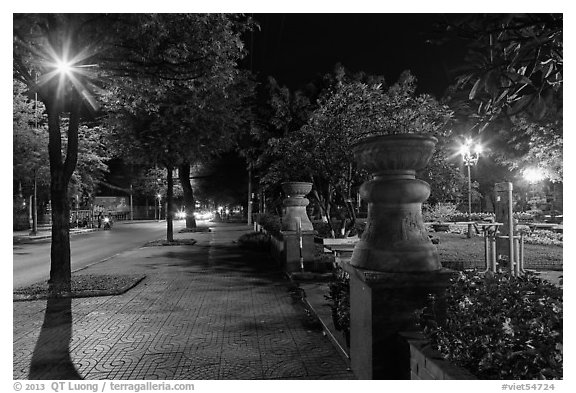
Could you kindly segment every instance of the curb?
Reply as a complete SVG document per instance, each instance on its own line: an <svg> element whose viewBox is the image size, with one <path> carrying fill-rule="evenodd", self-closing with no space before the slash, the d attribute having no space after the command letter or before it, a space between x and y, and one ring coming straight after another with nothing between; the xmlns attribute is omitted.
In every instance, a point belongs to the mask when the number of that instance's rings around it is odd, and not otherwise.
<svg viewBox="0 0 576 393"><path fill-rule="evenodd" d="M307 300L305 291L302 290L303 293L302 300L305 304L321 323L324 333L327 335L331 342L350 369L351 364L350 363L351 359L349 354L347 350L341 346L339 342L333 333L328 327L326 323L319 315L311 303Z"/></svg>
<svg viewBox="0 0 576 393"><path fill-rule="evenodd" d="M49 239L52 237L51 233L44 235L17 235L13 236L13 242L16 243L29 242L33 242L38 240L42 240ZM95 229L77 230L70 230L70 236L84 234L97 231L99 229L93 228Z"/></svg>
<svg viewBox="0 0 576 393"><path fill-rule="evenodd" d="M322 319L320 315L313 305L309 302L304 288L300 287L300 282L294 279L293 275L290 273L285 273L285 275L291 283L296 285L299 289L301 294L300 299L303 303L306 308L313 314L320 323L322 327L324 333L329 339L331 343L335 348L341 357L346 363L350 370L351 365L350 363L351 359L348 351L344 348L342 346L326 322Z"/></svg>
<svg viewBox="0 0 576 393"><path fill-rule="evenodd" d="M129 284L119 288L106 290L94 290L74 291L60 295L55 299L80 298L107 296L117 296L125 293L136 286L146 278L146 275L142 275ZM51 298L48 294L37 294L31 295L19 294L13 293L13 302L44 300Z"/></svg>

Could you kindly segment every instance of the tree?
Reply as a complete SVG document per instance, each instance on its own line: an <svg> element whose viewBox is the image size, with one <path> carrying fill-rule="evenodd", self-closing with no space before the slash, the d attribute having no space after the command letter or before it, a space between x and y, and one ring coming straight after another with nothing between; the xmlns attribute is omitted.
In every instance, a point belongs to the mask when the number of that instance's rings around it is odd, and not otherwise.
<svg viewBox="0 0 576 393"><path fill-rule="evenodd" d="M107 108L123 105L127 111L151 113L157 110L158 101L153 98L170 90L178 83L188 83L190 87L206 85L224 85L234 77L234 56L243 50L243 45L235 29L244 25L240 16L216 14L47 14L33 15L15 14L14 19L14 78L26 84L30 92L37 92L39 100L44 103L48 119L52 212L52 237L50 285L53 292L69 292L71 278L68 218L69 214L68 187L78 160L78 130L83 117L92 115L99 107L97 98L103 99ZM61 118L69 119L66 125L67 144L64 155L62 149Z"/></svg>
<svg viewBox="0 0 576 393"><path fill-rule="evenodd" d="M160 194L165 199L165 190L167 186L165 169L155 167L143 168L137 175L134 181L133 188L134 192L149 198L154 199ZM175 193L178 194L182 194L181 189Z"/></svg>
<svg viewBox="0 0 576 393"><path fill-rule="evenodd" d="M172 241L172 169L178 168L185 199L188 226L194 227L194 200L189 177L191 164L206 157L210 151L223 150L232 146L234 132L243 117L239 106L249 83L236 67L236 61L244 55L244 49L239 37L242 31L251 26L251 21L232 15L201 15L195 14L186 16L186 23L193 25L192 30L172 22L163 28L174 29L174 37L183 40L187 45L176 42L182 50L181 56L191 60L179 64L170 77L146 76L145 80L115 89L107 103L111 113L109 120L111 124L115 124L115 139L123 152L128 154L137 161L143 158L166 168L168 185L167 192L168 209L167 222L167 239ZM154 63L156 57L146 54L148 62ZM146 95L137 94L136 89L145 91Z"/></svg>
<svg viewBox="0 0 576 393"><path fill-rule="evenodd" d="M252 125L249 142L243 144L242 153L259 173L261 190L263 194L267 191L274 195L280 192L278 184L282 181L302 179L309 182L312 178L310 170L309 161L299 159L299 153L322 154L320 151L310 152L307 139L314 137L306 134L302 129L307 123L314 110L318 107L319 99L344 78L347 77L345 68L337 63L333 72L317 78L306 85L303 89L292 92L285 86L280 87L274 78L269 77L266 85L260 91L255 121ZM315 187L313 191L321 209L323 219L328 222L330 204L323 203ZM379 83L384 78L358 73L353 76L357 80L375 84ZM294 155L293 151L299 152Z"/></svg>
<svg viewBox="0 0 576 393"><path fill-rule="evenodd" d="M550 123L542 124L535 123L522 116L517 118L512 127L511 132L512 136L510 143L514 146L515 150L514 155L510 157L501 155L499 159L513 169L538 166L547 178L554 182L562 181L563 177L563 138L561 133L557 132L563 128Z"/></svg>
<svg viewBox="0 0 576 393"><path fill-rule="evenodd" d="M248 74L240 72L232 83L222 90L210 91L203 97L199 99L193 96L192 100L196 105L188 105L183 109L188 111L188 116L181 116L178 121L188 129L181 146L185 148L180 150L182 161L178 168L179 179L183 189L187 228L195 228L196 224L194 216L195 204L194 194L191 182L190 169L193 164L209 161L236 146L243 130L247 127L252 116L249 102L253 94L254 84ZM190 114L190 108L201 107Z"/></svg>
<svg viewBox="0 0 576 393"><path fill-rule="evenodd" d="M477 107L479 116L484 126L502 116L511 117L521 112L528 113L536 120L542 119L551 107L555 107L554 101L561 97L563 80L563 14L491 14L479 15L469 15L452 17L444 24L444 31L448 32L443 41L458 40L467 45L468 51L464 65L458 70L457 87L468 91L468 98L474 101Z"/></svg>
<svg viewBox="0 0 576 393"><path fill-rule="evenodd" d="M241 205L245 200L245 195L246 176L238 169L243 167L244 159L238 155L235 151L224 152L220 157L215 157L202 163L202 168L196 170L201 176L195 176L193 180L198 198L207 201L211 201L217 206L232 206Z"/></svg>
<svg viewBox="0 0 576 393"><path fill-rule="evenodd" d="M106 139L107 135L107 130L100 126L92 124L88 125L85 124L79 127L78 134L79 141L78 148L78 160L76 168L72 176L70 183L73 193L88 196L94 195L97 187L103 179L108 170L106 162L109 158L108 148Z"/></svg>
<svg viewBox="0 0 576 393"><path fill-rule="evenodd" d="M26 86L18 81L14 81L13 88L13 179L19 185L31 185L32 204L31 208L32 214L32 234L37 232L37 212L38 208L37 197L40 190L49 187L48 156L47 148L48 144L48 134L45 128L45 117L41 115L45 107L36 101L30 100L26 94Z"/></svg>
<svg viewBox="0 0 576 393"><path fill-rule="evenodd" d="M286 86L280 86L273 77L268 77L266 82L260 83L255 89L249 126L246 126L238 141L238 149L241 155L246 160L249 176L248 182L250 191L254 180L257 179L259 184L258 194L265 198L266 192L274 194L279 193L279 187L277 183L271 188L264 176L269 166L277 159L268 143L274 143L275 138L281 138L298 129L305 124L312 109L312 102L317 91L311 86L304 91L291 92ZM249 192L250 199L253 192Z"/></svg>
<svg viewBox="0 0 576 393"><path fill-rule="evenodd" d="M336 83L321 94L315 109L305 125L298 130L290 133L285 138L271 139L269 143L271 154L277 159L268 168L264 181L270 184L283 180L306 180L314 182L313 192L328 219L330 215L330 210L343 210L348 218L348 231L353 224L355 216L352 204L352 189L357 189L366 175L356 169L353 154L353 144L365 136L379 134L413 132L431 133L441 136L449 135L447 127L452 115L451 111L432 97L424 94L416 95L416 79L408 72L403 73L397 82L390 86L384 86L381 77L370 77L364 74L348 75L337 68ZM434 156L439 160L444 160L444 154ZM439 166L446 173L446 168Z"/></svg>
<svg viewBox="0 0 576 393"><path fill-rule="evenodd" d="M429 183L431 190L427 203L433 205L439 202L458 201L462 196L462 191L465 190L466 179L460 169L460 157L454 157L453 150L453 135L444 136L442 135L437 135L438 141L435 151L427 167L417 174L419 178Z"/></svg>
<svg viewBox="0 0 576 393"><path fill-rule="evenodd" d="M36 233L37 227L36 213L37 207L36 196L39 190L50 186L48 148L48 136L46 118L42 113L44 109L44 104L28 98L25 85L15 79L14 84L13 148L14 166L14 179L20 184L29 184L32 189L33 200L32 212L33 224L32 231ZM78 128L78 163L71 177L70 182L72 188L68 194L83 195L89 195L93 193L97 183L107 171L107 167L104 161L106 157L106 151L103 139L105 133L97 127L90 127L83 125ZM62 138L62 147L66 150L67 138L65 134ZM61 128L67 128L67 119L61 119Z"/></svg>
<svg viewBox="0 0 576 393"><path fill-rule="evenodd" d="M562 121L563 85L563 14L495 14L479 15L451 16L442 27L443 41L457 41L465 44L468 50L464 65L457 70L455 86L449 93L457 116L474 119L473 130L486 133L498 151L496 158L513 169L538 158L539 164L552 180L562 179L562 141L563 125Z"/></svg>
<svg viewBox="0 0 576 393"><path fill-rule="evenodd" d="M51 251L50 288L53 293L69 292L71 277L69 233L69 216L68 185L76 167L78 156L78 131L82 115L90 114L85 109L96 110L95 102L90 92L89 74L80 68L90 64L93 54L84 50L91 47L91 40L94 38L86 24L93 16L63 15L15 15L14 17L14 55L13 60L14 78L25 84L31 92L37 93L38 99L44 104L47 115L49 136L48 147L50 166L50 190L52 206L52 244ZM63 146L61 132L62 118L67 118L66 131L67 142L64 157L62 153Z"/></svg>

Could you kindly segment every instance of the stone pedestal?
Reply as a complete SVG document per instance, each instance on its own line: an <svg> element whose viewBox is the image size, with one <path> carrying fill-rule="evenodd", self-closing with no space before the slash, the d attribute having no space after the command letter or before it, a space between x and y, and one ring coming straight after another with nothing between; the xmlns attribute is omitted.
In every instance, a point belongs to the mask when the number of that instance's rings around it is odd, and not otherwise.
<svg viewBox="0 0 576 393"><path fill-rule="evenodd" d="M416 170L423 169L433 154L436 141L434 137L410 134L405 135L390 135L362 140L354 148L354 153L359 166L374 174L374 179L361 184L360 192L362 199L368 202L368 215L366 228L355 248L350 263L357 268L391 272L415 272L434 271L441 268L436 247L431 243L422 218L422 203L430 196L430 186L425 182L415 178Z"/></svg>
<svg viewBox="0 0 576 393"><path fill-rule="evenodd" d="M354 146L354 154L360 168L364 168L374 175L374 179L362 184L360 191L362 199L368 202L368 215L366 228L355 247L349 265L344 266L350 276L351 365L356 376L361 379L410 379L409 346L397 333L413 329L416 321L416 311L431 305L430 296L434 296L436 312L441 314L443 293L453 272L441 266L436 248L431 242L423 222L421 207L431 192L428 183L415 178L416 171L425 167L432 155L437 141L435 137L412 134L380 136L364 139Z"/></svg>
<svg viewBox="0 0 576 393"><path fill-rule="evenodd" d="M314 231L313 226L307 214L306 207L309 203L309 200L305 196L312 190L312 183L306 182L286 182L282 184L282 188L287 197L283 201L283 205L285 208L285 212L282 218L282 231L296 231L300 230L305 231Z"/></svg>
<svg viewBox="0 0 576 393"><path fill-rule="evenodd" d="M444 310L444 291L454 273L448 269L442 269L434 272L418 273L389 273L358 269L347 264L344 269L350 274L350 315L351 327L350 347L351 367L358 379L384 379L389 380L410 379L410 353L408 343L397 333L415 330L416 315L414 311L433 306L437 317L442 319Z"/></svg>
<svg viewBox="0 0 576 393"><path fill-rule="evenodd" d="M312 183L306 182L284 182L282 188L287 197L283 201L285 212L282 218L282 229L281 233L283 240L283 245L282 260L284 264L284 270L287 272L296 272L301 270L301 256L304 261L311 261L314 257L314 237L315 233L312 223L307 214L306 207L310 202L305 196L312 190Z"/></svg>

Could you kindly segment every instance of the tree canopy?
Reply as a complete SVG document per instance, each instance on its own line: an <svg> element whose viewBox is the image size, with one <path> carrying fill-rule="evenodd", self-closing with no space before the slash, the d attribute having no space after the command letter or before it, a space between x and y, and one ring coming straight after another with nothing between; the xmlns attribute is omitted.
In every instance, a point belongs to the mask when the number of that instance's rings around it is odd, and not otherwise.
<svg viewBox="0 0 576 393"><path fill-rule="evenodd" d="M57 290L68 291L70 287L69 204L67 197L69 184L78 162L79 138L82 122L95 116L99 110L110 110L116 107L134 116L141 132L149 125L157 132L164 125L153 116L161 111L162 98L183 87L203 92L207 86L224 89L237 76L236 61L244 52L240 33L252 23L241 15L211 14L14 14L13 77L26 84L31 93L37 92L39 100L44 103L48 117L52 212L53 219L51 263L51 282ZM150 142L154 142L152 160L166 160L170 152L163 140L147 135L141 147ZM65 118L66 138L62 138L61 120ZM180 143L171 137L169 142Z"/></svg>
<svg viewBox="0 0 576 393"><path fill-rule="evenodd" d="M416 78L408 71L404 72L396 83L387 86L382 77L348 73L343 67L336 67L334 74L329 78L332 82L320 94L317 100L311 104L306 123L296 130L285 127L286 131L269 138L266 148L257 161L257 167L262 171L261 184L264 188L273 188L282 181L310 181L314 183L313 192L327 216L329 211L344 206L353 215L350 199L354 197L357 189L368 174L357 171L352 151L355 143L364 137L378 134L411 133L430 133L441 138L443 145L450 132L449 124L452 118L452 111L428 94L416 94ZM461 178L458 166L453 163L444 163L448 153L442 147L434 157L435 165L426 173L432 177L445 177L448 182ZM454 188L445 184L439 187L433 186L436 198L444 198L454 193ZM289 111L285 109L283 118L292 118ZM291 96L284 92L283 97Z"/></svg>
<svg viewBox="0 0 576 393"><path fill-rule="evenodd" d="M457 86L468 92L468 98L474 102L482 128L502 115L509 117L523 112L530 114L533 119L541 120L551 108L555 112L555 100L561 99L563 79L563 21L562 14L488 14L484 15L470 14L449 18L445 26L443 40L461 40L467 45L468 51L464 64L458 71Z"/></svg>
<svg viewBox="0 0 576 393"><path fill-rule="evenodd" d="M488 134L482 138L490 141L495 158L513 169L529 166L538 166L552 181L561 181L563 174L562 165L563 123L563 14L489 14L483 15L471 14L448 17L441 31L443 41L458 41L464 43L468 50L462 66L456 70L455 84L448 94L451 105L463 123L468 123L470 132Z"/></svg>

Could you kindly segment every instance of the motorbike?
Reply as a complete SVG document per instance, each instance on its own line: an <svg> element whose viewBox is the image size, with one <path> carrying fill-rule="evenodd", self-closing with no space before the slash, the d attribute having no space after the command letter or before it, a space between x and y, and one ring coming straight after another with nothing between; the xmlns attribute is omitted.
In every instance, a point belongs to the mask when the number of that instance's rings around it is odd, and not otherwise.
<svg viewBox="0 0 576 393"><path fill-rule="evenodd" d="M110 217L105 217L103 220L103 229L106 230L110 230L112 227L112 219L111 221Z"/></svg>

